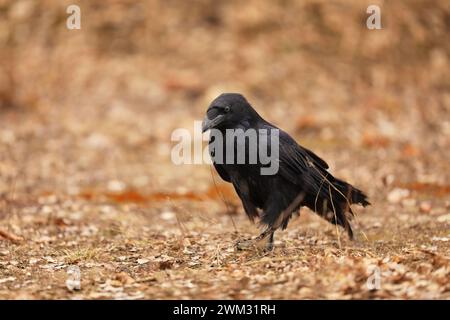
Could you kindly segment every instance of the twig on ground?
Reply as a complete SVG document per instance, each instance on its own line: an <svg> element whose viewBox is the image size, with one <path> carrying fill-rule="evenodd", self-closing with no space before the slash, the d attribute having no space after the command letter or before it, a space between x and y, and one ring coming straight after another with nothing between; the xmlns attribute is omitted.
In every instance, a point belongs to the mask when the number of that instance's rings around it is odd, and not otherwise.
<svg viewBox="0 0 450 320"><path fill-rule="evenodd" d="M15 243L19 243L23 241L23 238L13 234L5 230L1 229L0 230L0 237L4 238L5 239Z"/></svg>

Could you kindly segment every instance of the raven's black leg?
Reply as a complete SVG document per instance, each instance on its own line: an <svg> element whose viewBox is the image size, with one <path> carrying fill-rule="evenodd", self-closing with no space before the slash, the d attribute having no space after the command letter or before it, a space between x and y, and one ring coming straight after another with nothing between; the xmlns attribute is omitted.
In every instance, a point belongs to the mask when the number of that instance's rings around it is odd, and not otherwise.
<svg viewBox="0 0 450 320"><path fill-rule="evenodd" d="M251 247L265 239L267 239L265 245L265 249L269 251L273 250L273 242L274 232L279 228L285 229L291 216L294 211L298 210L300 203L304 197L303 193L299 194L285 209L280 212L281 209L280 204L286 201L282 198L279 193L274 193L271 198L271 201L267 207L263 209L263 214L261 219L261 223L267 225L267 228L257 237L253 240L248 240L237 244L238 249L241 249Z"/></svg>
<svg viewBox="0 0 450 320"><path fill-rule="evenodd" d="M271 235L273 235L274 231L272 227L269 227L263 231L255 240L258 241L260 241L266 238Z"/></svg>
<svg viewBox="0 0 450 320"><path fill-rule="evenodd" d="M268 240L266 244L266 250L268 251L272 251L274 247L274 231L269 235Z"/></svg>

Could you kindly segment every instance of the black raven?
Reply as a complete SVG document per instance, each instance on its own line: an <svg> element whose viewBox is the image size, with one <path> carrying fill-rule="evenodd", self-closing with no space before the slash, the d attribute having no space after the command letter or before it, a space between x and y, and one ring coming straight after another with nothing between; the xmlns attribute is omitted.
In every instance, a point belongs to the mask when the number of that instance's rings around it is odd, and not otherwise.
<svg viewBox="0 0 450 320"><path fill-rule="evenodd" d="M209 148L214 166L221 178L226 181L232 183L242 202L245 212L252 221L259 217L262 225L267 227L254 241L245 241L245 245L268 238L266 249L273 249L273 234L279 228L285 229L293 213L298 213L301 206L306 206L331 223L342 226L352 240L353 234L349 219L353 214L350 204L369 205L367 197L362 191L343 181L334 177L327 171L328 167L327 163L311 151L299 145L291 136L262 118L241 94L233 93L223 93L210 103L202 125L203 132L211 129ZM276 162L277 172L270 174L263 174L261 169L269 167L267 161L263 162L260 153L263 147L272 155L277 155ZM243 162L237 161L243 143L246 154ZM247 133L253 130L258 133L256 140L251 141L251 135ZM238 247L243 247L244 243L238 243ZM221 134L221 146L218 139ZM230 152L234 154L227 158ZM252 157L258 160L250 161ZM272 140L273 136L279 140Z"/></svg>

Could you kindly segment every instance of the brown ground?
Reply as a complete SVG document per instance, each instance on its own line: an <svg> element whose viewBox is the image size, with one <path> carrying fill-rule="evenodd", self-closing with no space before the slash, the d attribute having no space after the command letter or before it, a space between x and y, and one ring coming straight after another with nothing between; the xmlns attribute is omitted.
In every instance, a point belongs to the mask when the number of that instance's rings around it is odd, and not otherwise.
<svg viewBox="0 0 450 320"><path fill-rule="evenodd" d="M273 299L322 298L450 298L450 164L450 41L450 6L448 1L393 1L382 4L383 30L369 31L365 28L367 2L361 1L247 1L183 2L81 1L82 30L65 30L66 6L72 1L0 1L1 30L0 117L0 298L100 299L179 298ZM314 150L330 164L332 172L368 192L373 206L357 210L357 240L353 242L305 208L285 232L277 232L274 252L234 251L235 240L257 235L258 229L248 222L235 195L207 165L174 166L170 160L172 130L183 127L193 130L193 120L201 120L209 101L222 91L242 91L264 117L292 134L300 143ZM80 291L69 291L66 284L68 266L79 266L82 278ZM367 282L376 266L381 273L381 289L369 291Z"/></svg>

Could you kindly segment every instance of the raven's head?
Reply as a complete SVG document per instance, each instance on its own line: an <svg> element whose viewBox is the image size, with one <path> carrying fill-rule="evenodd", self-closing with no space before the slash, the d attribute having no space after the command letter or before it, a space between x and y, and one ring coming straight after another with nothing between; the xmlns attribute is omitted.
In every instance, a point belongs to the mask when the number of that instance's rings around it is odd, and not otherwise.
<svg viewBox="0 0 450 320"><path fill-rule="evenodd" d="M208 108L207 112L202 124L202 133L210 129L226 129L233 128L243 120L248 120L251 122L261 118L248 102L243 95L236 93L223 93L212 101Z"/></svg>

